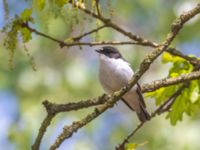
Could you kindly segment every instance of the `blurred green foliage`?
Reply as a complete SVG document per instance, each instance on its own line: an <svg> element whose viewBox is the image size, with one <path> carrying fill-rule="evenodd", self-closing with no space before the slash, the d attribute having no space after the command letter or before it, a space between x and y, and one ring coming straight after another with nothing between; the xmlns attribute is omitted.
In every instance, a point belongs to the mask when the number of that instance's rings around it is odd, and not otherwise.
<svg viewBox="0 0 200 150"><path fill-rule="evenodd" d="M91 47L66 47L61 49L58 44L39 36L35 35L19 24L28 22L33 27L42 32L58 39L70 41L71 38L82 34L101 25L101 23L68 4L68 0L34 0L20 3L20 11L17 11L15 6L19 5L17 1L7 1L10 13L17 14L5 25L4 34L0 35L5 40L0 42L0 89L4 89L11 90L16 96L18 100L20 115L10 127L8 138L10 144L14 144L15 148L21 150L29 149L35 138L41 122L45 118L46 112L42 107L41 102L46 99L58 103L65 103L95 97L103 92L98 81L98 60L96 55ZM136 149L159 150L159 149L168 150L174 149L193 150L199 150L199 123L198 116L200 103L199 94L199 79L191 82L188 86L177 99L167 117L175 127L171 127L166 120L160 117L151 122L134 137L133 142L126 146L128 150L145 141L149 142ZM124 0L123 2L108 0L102 0L100 3L100 8L103 15L110 18L116 23L128 30L134 33L151 40L161 42L169 31L172 20L187 8L192 6L197 2L194 0L189 1L185 0L157 0L153 1L145 0ZM113 149L137 124L137 119L132 117L135 114L128 110L126 106L120 104L113 109L107 112L79 132L66 143L70 149L93 149ZM193 70L193 66L183 59L164 52L161 62L160 60L152 66L143 80L149 82L162 76L175 77L181 74L189 73ZM90 109L77 112L71 112L60 115L53 122L44 139L42 149L47 149L49 145L53 142L65 124L69 124L75 120L79 120L92 110ZM200 35L199 25L200 19L195 18L185 26L173 44L180 48L184 48L183 44L188 44L190 48L187 52L199 56L197 52L197 47L193 48L192 42L199 41ZM118 46L125 57L130 62L134 69L136 69L149 48L128 45L126 46ZM109 28L105 28L99 32L91 35L82 39L82 41L110 41L114 40L126 42L127 38ZM154 99L157 107L169 97L182 85L178 85L161 88L146 95ZM95 12L94 0L78 0L79 4ZM154 106L151 102L147 101L149 110L153 110ZM193 115L193 118L188 118L183 114ZM176 123L184 117L184 122L178 124Z"/></svg>

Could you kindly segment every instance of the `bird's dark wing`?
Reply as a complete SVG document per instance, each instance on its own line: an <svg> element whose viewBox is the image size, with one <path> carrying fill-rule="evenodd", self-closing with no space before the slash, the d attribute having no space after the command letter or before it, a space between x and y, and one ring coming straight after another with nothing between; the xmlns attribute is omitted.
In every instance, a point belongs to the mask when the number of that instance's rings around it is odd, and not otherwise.
<svg viewBox="0 0 200 150"><path fill-rule="evenodd" d="M137 88L136 92L138 93L140 100L140 101L144 108L146 108L146 105L141 91L141 88L138 82L137 84Z"/></svg>
<svg viewBox="0 0 200 150"><path fill-rule="evenodd" d="M121 99L131 110L135 111L126 101L125 99L121 98Z"/></svg>
<svg viewBox="0 0 200 150"><path fill-rule="evenodd" d="M138 93L140 100L141 104L145 109L146 107L146 105L142 94L140 85L137 83L137 88L136 92ZM122 98L120 99L124 101L123 102L132 110L135 111L127 102L127 101Z"/></svg>

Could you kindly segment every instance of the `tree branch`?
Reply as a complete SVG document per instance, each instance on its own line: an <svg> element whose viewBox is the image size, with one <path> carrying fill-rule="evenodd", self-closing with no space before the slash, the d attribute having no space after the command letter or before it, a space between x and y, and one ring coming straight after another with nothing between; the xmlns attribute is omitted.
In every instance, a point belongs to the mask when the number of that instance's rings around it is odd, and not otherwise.
<svg viewBox="0 0 200 150"><path fill-rule="evenodd" d="M62 112L72 111L73 110L77 110L90 107L102 104L106 102L106 101L109 97L109 95L104 94L98 97L93 99L85 100L77 102L73 102L65 104L57 104L49 102L47 100L43 102L43 104L45 107L48 113L53 114L51 113L56 114Z"/></svg>
<svg viewBox="0 0 200 150"><path fill-rule="evenodd" d="M46 132L47 127L49 126L52 120L55 115L56 114L50 114L48 113L46 117L43 121L40 127L38 134L34 143L31 148L33 149L31 150L39 150L40 144L45 132Z"/></svg>
<svg viewBox="0 0 200 150"><path fill-rule="evenodd" d="M182 92L187 86L187 84L185 84L179 88L173 95L168 98L168 100L167 100L161 105L151 114L150 119L150 120L156 116L157 115L159 115L167 111L168 111L169 108L171 108L167 106L171 106L171 105L175 100ZM128 143L129 139L134 136L139 129L142 128L145 123L141 122L129 135L125 138L121 144L118 144L120 145L116 147L116 150L125 150L125 144ZM166 109L167 107L168 109Z"/></svg>
<svg viewBox="0 0 200 150"><path fill-rule="evenodd" d="M153 81L152 83L143 85L142 88L142 92L151 92L162 87L164 87L177 84L180 83L186 82L192 80L199 79L200 77L200 71L195 71L187 74L183 74L175 78L166 78L159 80Z"/></svg>
<svg viewBox="0 0 200 150"><path fill-rule="evenodd" d="M65 42L63 41L52 37L33 28L28 25L28 23L23 23L22 26L26 28L30 31L38 35L48 39L55 42L59 44L62 49L65 46L69 47L72 46L82 46L82 45L86 46L90 46L105 45L136 45L149 46L145 43L141 43L136 41L123 41L125 42L117 41L109 41L93 42ZM72 38L72 40L77 41L81 39L81 38L99 30L107 26L105 25L103 26L102 26L89 32L87 32L82 35L75 37Z"/></svg>
<svg viewBox="0 0 200 150"><path fill-rule="evenodd" d="M108 95L104 94L96 98L85 100L84 100L77 102L72 102L65 104L58 104L52 103L48 101L47 100L43 102L43 104L49 114L56 114L61 112L65 112L75 110L77 110L94 106L104 104L109 97ZM144 84L141 87L141 89L142 93L151 92L156 90L162 87L165 87L178 84L179 83L183 83L200 78L200 71L195 71L187 74L183 74L175 78L165 78L160 80L156 80L150 83Z"/></svg>
<svg viewBox="0 0 200 150"><path fill-rule="evenodd" d="M44 119L42 123L35 141L33 145L32 146L32 150L38 150L43 136L44 136L45 133L47 128L50 124L52 120L57 113L62 112L68 111L81 109L86 108L97 105L104 103L109 97L108 95L104 94L96 98L84 101L77 102L75 103L61 104L57 104L51 103L46 100L43 103L44 107L46 108L47 114L46 118Z"/></svg>
<svg viewBox="0 0 200 150"><path fill-rule="evenodd" d="M197 57L193 57L186 55L185 55L178 50L174 48L168 48L166 51L175 56L178 56L184 59L189 61L190 63L198 68L200 68L200 61Z"/></svg>
<svg viewBox="0 0 200 150"><path fill-rule="evenodd" d="M140 66L139 71L137 71L127 86L114 93L111 97L106 103L101 106L97 107L92 113L88 115L80 121L76 122L69 126L65 126L63 129L63 131L57 138L55 142L50 148L52 150L53 150L59 147L62 142L66 139L72 136L74 132L75 132L80 128L87 124L97 117L106 110L110 107L111 107L129 90L135 85L140 78L149 68L151 64L162 52L166 50L178 33L182 27L185 22L186 22L200 12L200 4L198 4L195 8L188 12L183 14L177 19L173 22L171 31L167 36L166 40L148 55L145 58L142 62Z"/></svg>
<svg viewBox="0 0 200 150"><path fill-rule="evenodd" d="M73 7L77 8L81 10L87 14L99 20L109 27L112 27L110 28L114 29L119 32L133 40L136 41L140 42L143 45L147 45L155 47L159 46L157 44L152 42L137 35L132 34L132 33L125 30L120 27L116 24L113 23L109 18L105 18L101 15L99 15L87 9L81 5L78 5L78 3L73 3L73 1L69 1L69 3L71 3Z"/></svg>
<svg viewBox="0 0 200 150"><path fill-rule="evenodd" d="M138 45L148 46L151 47L156 48L160 45L156 43L143 38L130 32L126 31L116 24L115 24L109 19L102 16L97 15L84 7L82 7L78 5L75 3L72 4L72 5L77 8L78 8L87 14L95 18L100 20L101 21L106 25L114 29L119 32L125 36L126 36L133 40L138 42ZM198 5L197 7L197 9L192 10L191 12L186 14L185 16L184 12L174 23L174 26L173 23L171 29L175 31L177 27L178 28L184 24L186 22L197 14L199 10L198 9ZM174 55L176 55L180 57L184 58L189 61L195 64L196 65L200 66L200 61L194 57L191 58L191 57L183 55L182 53L178 51L174 48L170 48L166 50ZM73 3L71 2L69 1L69 3ZM196 12L197 10L197 13Z"/></svg>
<svg viewBox="0 0 200 150"><path fill-rule="evenodd" d="M87 100L85 100L77 102L73 102L65 104L58 104L52 103L48 101L44 101L43 104L45 107L48 113L53 114L75 110L77 110L94 106L104 104L109 98L109 96L105 94L104 94L100 96L99 97ZM141 85L141 89L142 93L151 92L156 90L162 87L165 87L178 84L179 83L187 83L187 82L192 80L199 79L200 77L200 71L195 71L190 73L181 75L175 78L165 78L160 80L156 80L150 83Z"/></svg>
<svg viewBox="0 0 200 150"><path fill-rule="evenodd" d="M30 31L36 34L53 41L59 44L61 48L62 47L67 46L67 47L72 46L89 46L106 45L133 45L148 46L153 47L146 43L142 43L137 41L110 41L92 42L65 42L54 38L35 29L31 27L26 23L22 24L22 26L27 28ZM200 61L199 59L195 57L191 57L187 55L185 55L176 49L174 48L167 48L169 49L165 50L173 55L178 56L187 60L193 65L198 67L199 69L200 67ZM103 28L105 26L102 26L89 32L85 33L82 35L72 38L72 40L77 41L81 39L83 37ZM155 49L157 46L156 47L153 46ZM157 43L156 45L158 45Z"/></svg>

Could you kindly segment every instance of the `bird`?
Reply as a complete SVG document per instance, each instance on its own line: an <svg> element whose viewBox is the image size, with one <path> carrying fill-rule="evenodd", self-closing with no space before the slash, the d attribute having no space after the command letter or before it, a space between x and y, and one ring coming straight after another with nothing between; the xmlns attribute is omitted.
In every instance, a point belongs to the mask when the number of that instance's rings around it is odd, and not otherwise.
<svg viewBox="0 0 200 150"><path fill-rule="evenodd" d="M101 48L96 50L97 53L99 53L99 59L100 63L99 70L99 79L101 84L103 88L106 93L111 94L119 90L123 87L126 86L131 79L134 74L134 72L131 67L129 63L123 58L121 54L118 50L117 48L110 46L105 46ZM130 89L127 93L123 95L121 99L131 110L135 111L137 115L140 122L144 122L150 120L150 116L146 109L146 105L142 94L140 85L138 83Z"/></svg>

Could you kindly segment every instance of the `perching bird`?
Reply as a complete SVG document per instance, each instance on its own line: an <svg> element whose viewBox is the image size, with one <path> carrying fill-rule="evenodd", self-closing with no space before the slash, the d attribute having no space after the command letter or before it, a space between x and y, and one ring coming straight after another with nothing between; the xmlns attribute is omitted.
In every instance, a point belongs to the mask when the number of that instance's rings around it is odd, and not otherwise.
<svg viewBox="0 0 200 150"><path fill-rule="evenodd" d="M129 81L132 77L134 73L130 66L128 62L124 60L122 56L116 48L110 46L106 46L102 48L95 51L99 53L100 62L99 75L100 82L104 90L108 93L112 93L119 90L120 89L124 86L128 84ZM143 96L142 97L141 90L139 84L137 84L125 94L122 98L122 100L126 103L128 107L134 111L136 111L136 113L138 117L141 122L144 122L150 119L150 117L146 109L146 107Z"/></svg>

